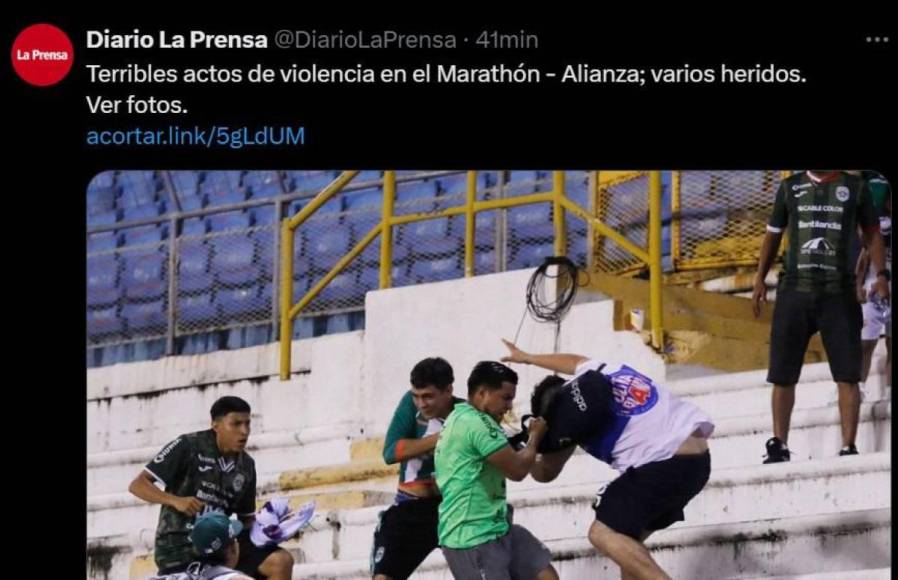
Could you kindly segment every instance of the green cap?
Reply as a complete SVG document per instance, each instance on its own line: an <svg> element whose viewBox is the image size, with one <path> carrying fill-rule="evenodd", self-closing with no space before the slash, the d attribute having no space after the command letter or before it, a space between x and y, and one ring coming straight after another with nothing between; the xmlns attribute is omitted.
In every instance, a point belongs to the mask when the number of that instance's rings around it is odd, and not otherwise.
<svg viewBox="0 0 898 580"><path fill-rule="evenodd" d="M209 555L217 553L228 545L242 530L243 526L239 521L228 518L224 513L212 511L197 517L189 536L192 543L197 552L202 555Z"/></svg>

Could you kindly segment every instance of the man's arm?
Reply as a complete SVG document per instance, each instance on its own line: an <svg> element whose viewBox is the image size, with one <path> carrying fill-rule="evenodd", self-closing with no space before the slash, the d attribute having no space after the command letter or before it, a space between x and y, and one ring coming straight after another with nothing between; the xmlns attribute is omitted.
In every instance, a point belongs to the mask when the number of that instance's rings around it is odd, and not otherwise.
<svg viewBox="0 0 898 580"><path fill-rule="evenodd" d="M548 453L538 454L531 468L530 473L534 480L543 483L550 482L557 478L566 463L575 451L576 447L573 446L559 451Z"/></svg>
<svg viewBox="0 0 898 580"><path fill-rule="evenodd" d="M501 361L514 363L531 364L556 372L572 375L576 373L576 369L578 365L589 360L588 358L580 355L560 353L556 354L534 354L525 352L520 349L512 342L502 339L502 341L510 351L509 355L501 358Z"/></svg>
<svg viewBox="0 0 898 580"><path fill-rule="evenodd" d="M204 508L204 503L195 497L182 497L170 494L160 489L154 484L155 478L145 471L141 471L132 481L128 489L130 493L143 500L150 503L157 504L166 505L173 508L182 513L192 516L196 515Z"/></svg>
<svg viewBox="0 0 898 580"><path fill-rule="evenodd" d="M753 313L756 318L760 315L761 307L761 303L767 301L766 295L767 291L765 280L774 261L780 245L783 235L782 231L776 232L768 230L762 244L757 272L755 278L752 299L752 305Z"/></svg>
<svg viewBox="0 0 898 580"><path fill-rule="evenodd" d="M396 410L392 419L385 438L383 453L384 460L388 465L400 462L433 451L439 437L438 433L418 439L416 435L416 428L417 424L416 417L417 410L413 402L411 395L407 393L402 399Z"/></svg>
<svg viewBox="0 0 898 580"><path fill-rule="evenodd" d="M508 445L489 455L486 460L500 470L508 478L514 481L522 481L528 474L535 460L537 452L537 448L545 433L548 426L543 418L534 418L531 422L529 428L529 437L526 447L516 452Z"/></svg>
<svg viewBox="0 0 898 580"><path fill-rule="evenodd" d="M855 269L856 294L859 302L862 303L866 302L867 297L864 288L864 283L867 271L870 266L869 254L866 247L862 247L859 253Z"/></svg>
<svg viewBox="0 0 898 580"><path fill-rule="evenodd" d="M870 260L877 273L883 272L886 268L885 259L885 250L883 238L878 228L864 228L864 238L865 246L868 250L870 255ZM877 292L882 300L887 300L890 295L889 280L883 275L878 274L876 279L873 284L870 295Z"/></svg>

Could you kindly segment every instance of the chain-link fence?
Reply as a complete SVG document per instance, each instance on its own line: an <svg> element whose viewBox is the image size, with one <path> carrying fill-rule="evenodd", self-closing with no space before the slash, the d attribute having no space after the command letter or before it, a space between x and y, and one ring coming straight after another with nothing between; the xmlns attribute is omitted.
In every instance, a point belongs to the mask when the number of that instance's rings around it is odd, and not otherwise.
<svg viewBox="0 0 898 580"><path fill-rule="evenodd" d="M784 174L782 171L683 171L673 173L673 224L672 249L675 268L689 269L744 265L752 266L757 264L766 224L772 209L776 190Z"/></svg>
<svg viewBox="0 0 898 580"><path fill-rule="evenodd" d="M600 187L596 203L596 217L640 248L648 248L648 211L649 207L648 190L648 172L640 172ZM594 254L595 266L598 271L609 273L625 273L641 269L646 266L644 262L609 238L598 234L595 238L595 247Z"/></svg>

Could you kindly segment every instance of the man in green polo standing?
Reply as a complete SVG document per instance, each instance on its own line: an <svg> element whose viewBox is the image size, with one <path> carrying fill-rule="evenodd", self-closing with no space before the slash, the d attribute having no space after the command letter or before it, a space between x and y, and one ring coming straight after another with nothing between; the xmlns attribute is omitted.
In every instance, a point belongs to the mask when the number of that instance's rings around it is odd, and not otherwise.
<svg viewBox="0 0 898 580"><path fill-rule="evenodd" d="M454 578L458 580L557 580L558 576L551 564L551 555L545 546L523 527L511 524L506 495L506 477L519 482L526 477L535 459L538 445L545 433L547 425L543 419L536 418L530 423L528 445L515 453L498 422L512 408L518 377L512 369L498 362L484 361L475 366L468 380L468 403L458 403L446 421L435 450L435 465L437 484L444 497L439 509L438 535L441 547Z"/></svg>

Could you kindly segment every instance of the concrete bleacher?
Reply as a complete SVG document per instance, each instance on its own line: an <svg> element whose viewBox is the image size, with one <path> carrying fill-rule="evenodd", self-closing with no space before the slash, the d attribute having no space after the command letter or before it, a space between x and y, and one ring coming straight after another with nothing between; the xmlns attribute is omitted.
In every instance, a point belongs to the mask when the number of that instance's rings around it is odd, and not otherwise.
<svg viewBox="0 0 898 580"><path fill-rule="evenodd" d="M407 387L408 370L419 358L436 354L446 357L455 367L457 388L463 391L468 370L478 360L504 355L499 336L511 338L520 320L528 270L370 293L366 300L367 330L294 341L294 373L289 382L276 380L277 345L91 369L88 373L88 577L144 579L153 572L151 553L158 509L127 494L127 483L164 444L181 433L206 428L209 405L225 393L243 396L253 405L253 432L249 445L259 473L260 499L286 494L294 506L315 499L318 515L303 537L285 544L297 560L293 578L368 578L368 555L377 514L391 502L397 471L380 460L381 442L396 403ZM861 456L840 458L838 409L831 401L834 390L826 363L805 366L798 389L790 439L794 460L788 464L760 465L770 427L770 389L763 370L733 373L668 366L632 332L612 332L613 302L585 295L562 324L558 348L614 362L628 362L711 413L717 427L711 442L713 472L707 487L686 509L687 521L653 535L647 542L657 560L675 578L883 578L890 574L891 510L891 405L882 390L882 353L877 351L857 438ZM530 479L508 484L516 522L526 526L551 547L561 578L617 577L617 566L596 554L584 537L593 515L589 506L598 486L616 476L609 467L578 451L555 483L542 485ZM520 346L537 352L553 350L554 327L526 321L519 337ZM525 412L531 387L543 373L531 367L521 367L516 412ZM450 577L441 554L435 550L414 577L430 579Z"/></svg>

